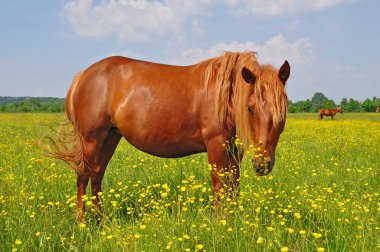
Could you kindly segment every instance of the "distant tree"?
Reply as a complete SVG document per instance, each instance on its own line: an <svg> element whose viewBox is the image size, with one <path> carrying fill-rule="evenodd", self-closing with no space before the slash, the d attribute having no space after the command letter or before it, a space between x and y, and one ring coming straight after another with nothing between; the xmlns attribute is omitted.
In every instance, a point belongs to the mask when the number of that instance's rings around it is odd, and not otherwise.
<svg viewBox="0 0 380 252"><path fill-rule="evenodd" d="M295 107L292 101L290 100L288 100L288 113L293 113L297 112L295 111Z"/></svg>
<svg viewBox="0 0 380 252"><path fill-rule="evenodd" d="M10 104L6 104L4 107L4 112L17 112L18 110L17 111L18 107L17 108L16 103L8 103Z"/></svg>
<svg viewBox="0 0 380 252"><path fill-rule="evenodd" d="M305 101L303 100L295 102L297 103L292 103L291 106L290 110L292 113L305 112L311 112L311 102L309 99Z"/></svg>
<svg viewBox="0 0 380 252"><path fill-rule="evenodd" d="M375 112L376 107L374 102L372 102L368 97L361 105L361 111L366 112Z"/></svg>
<svg viewBox="0 0 380 252"><path fill-rule="evenodd" d="M302 111L305 112L312 112L312 102L308 99L302 103Z"/></svg>
<svg viewBox="0 0 380 252"><path fill-rule="evenodd" d="M372 101L375 107L376 107L380 106L380 98L378 98L375 96L374 96Z"/></svg>
<svg viewBox="0 0 380 252"><path fill-rule="evenodd" d="M329 99L330 100L325 101L325 104L324 102L323 107L328 108L336 108L337 106L334 101Z"/></svg>
<svg viewBox="0 0 380 252"><path fill-rule="evenodd" d="M328 99L324 94L320 92L316 92L313 96L311 100L312 110L312 111L316 112L321 108L322 108L327 101Z"/></svg>
<svg viewBox="0 0 380 252"><path fill-rule="evenodd" d="M41 100L38 98L31 98L31 99L27 101L31 111L37 112L41 111Z"/></svg>
<svg viewBox="0 0 380 252"><path fill-rule="evenodd" d="M6 97L2 96L4 97L0 97L0 112L63 112L65 108L64 103L65 105L65 99L61 98L47 97L39 97L35 98L31 97Z"/></svg>
<svg viewBox="0 0 380 252"><path fill-rule="evenodd" d="M46 111L51 112L63 112L64 110L64 104L60 102L61 103L53 102L49 102L48 105L48 107Z"/></svg>
<svg viewBox="0 0 380 252"><path fill-rule="evenodd" d="M19 112L31 112L32 110L32 108L30 102L26 101L27 102L22 102L20 106L19 107Z"/></svg>
<svg viewBox="0 0 380 252"><path fill-rule="evenodd" d="M355 100L352 98L351 97L348 103L346 108L347 112L360 112L360 105L359 101Z"/></svg>
<svg viewBox="0 0 380 252"><path fill-rule="evenodd" d="M344 110L346 110L347 104L348 106L348 102L347 98L342 98L341 102L340 103L340 107Z"/></svg>

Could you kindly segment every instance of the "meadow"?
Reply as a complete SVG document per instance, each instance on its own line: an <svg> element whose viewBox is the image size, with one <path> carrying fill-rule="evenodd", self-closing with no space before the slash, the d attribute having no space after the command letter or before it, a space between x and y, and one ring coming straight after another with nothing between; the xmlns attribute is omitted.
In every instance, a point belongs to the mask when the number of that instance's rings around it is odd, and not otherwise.
<svg viewBox="0 0 380 252"><path fill-rule="evenodd" d="M98 225L96 218L90 214L91 198L89 193L84 199L87 206L87 217L85 222L77 222L74 217L76 206L76 175L65 163L45 157L38 144L40 138L51 131L64 116L63 114L0 114L1 127L0 136L0 251L320 251L380 251L380 113L337 114L335 122L328 119L318 122L316 114L289 114L285 130L281 137L276 153L276 164L273 172L267 177L257 177L250 164L251 149L247 151L241 167L240 196L233 198L225 198L221 209L214 210L209 169L205 153L178 159L164 159L151 156L138 151L122 140L111 161L103 181L102 203L105 211L103 221Z"/></svg>

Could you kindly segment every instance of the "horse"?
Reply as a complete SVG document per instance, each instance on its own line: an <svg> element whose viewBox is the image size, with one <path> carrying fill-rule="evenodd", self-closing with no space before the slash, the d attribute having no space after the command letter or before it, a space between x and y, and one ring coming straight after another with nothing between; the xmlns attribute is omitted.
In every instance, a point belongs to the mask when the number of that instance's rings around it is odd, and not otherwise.
<svg viewBox="0 0 380 252"><path fill-rule="evenodd" d="M376 107L376 112L380 112L380 107Z"/></svg>
<svg viewBox="0 0 380 252"><path fill-rule="evenodd" d="M275 149L285 125L287 108L286 82L290 74L290 65L286 60L278 70L270 65L259 65L255 52L226 52L219 56L205 60L193 65L180 66L161 64L118 56L112 56L95 63L75 76L68 91L65 104L68 123L73 125L71 135L60 133L50 144L51 155L68 163L77 174L77 205L80 219L85 215L85 206L82 199L90 179L93 205L101 210L99 195L102 180L109 162L122 136L135 148L155 156L169 158L178 158L197 153L207 152L208 161L212 168L210 173L215 204L218 205L218 195L228 188L235 192L239 184L239 167L244 151L250 144L255 146L252 164L258 175L268 175L275 165ZM225 170L231 173L231 177L228 181L220 174ZM236 144L236 137L240 143Z"/></svg>
<svg viewBox="0 0 380 252"><path fill-rule="evenodd" d="M326 108L323 108L319 109L319 119L322 120L323 118L323 116L331 116L331 120L334 120L335 115L339 112L339 113L343 114L343 112L341 108L334 108L330 109Z"/></svg>

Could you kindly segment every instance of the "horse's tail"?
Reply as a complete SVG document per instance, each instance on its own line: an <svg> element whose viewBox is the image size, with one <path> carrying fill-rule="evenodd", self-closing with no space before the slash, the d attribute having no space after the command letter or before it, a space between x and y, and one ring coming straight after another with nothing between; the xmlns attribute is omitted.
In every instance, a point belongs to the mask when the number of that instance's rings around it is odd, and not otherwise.
<svg viewBox="0 0 380 252"><path fill-rule="evenodd" d="M81 72L75 76L66 97L66 112L69 122L65 122L60 125L60 129L57 131L57 135L55 139L51 137L45 137L44 141L45 145L45 149L49 156L63 161L70 165L71 168L78 174L83 174L85 165L84 164L83 151L84 149L83 138L81 134L79 126L74 107L74 103L73 99L77 85L80 80L82 76L83 72ZM68 130L68 125L70 121L72 125L72 129Z"/></svg>

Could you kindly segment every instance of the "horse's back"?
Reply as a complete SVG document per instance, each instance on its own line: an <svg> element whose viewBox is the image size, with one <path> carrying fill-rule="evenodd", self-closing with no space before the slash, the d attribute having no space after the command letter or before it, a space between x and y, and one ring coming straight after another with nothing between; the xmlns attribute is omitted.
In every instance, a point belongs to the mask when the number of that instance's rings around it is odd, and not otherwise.
<svg viewBox="0 0 380 252"><path fill-rule="evenodd" d="M170 66L142 61L119 56L112 56L99 61L92 65L82 72L79 80L75 83L73 82L67 97L71 99L78 117L83 109L89 118L92 115L104 116L115 117L122 107L128 106L132 106L139 101L140 108L155 95L159 93L169 99L175 94L184 96L187 88L179 88L173 84L169 93L161 81L173 79L172 75L177 76L181 75L179 67Z"/></svg>

